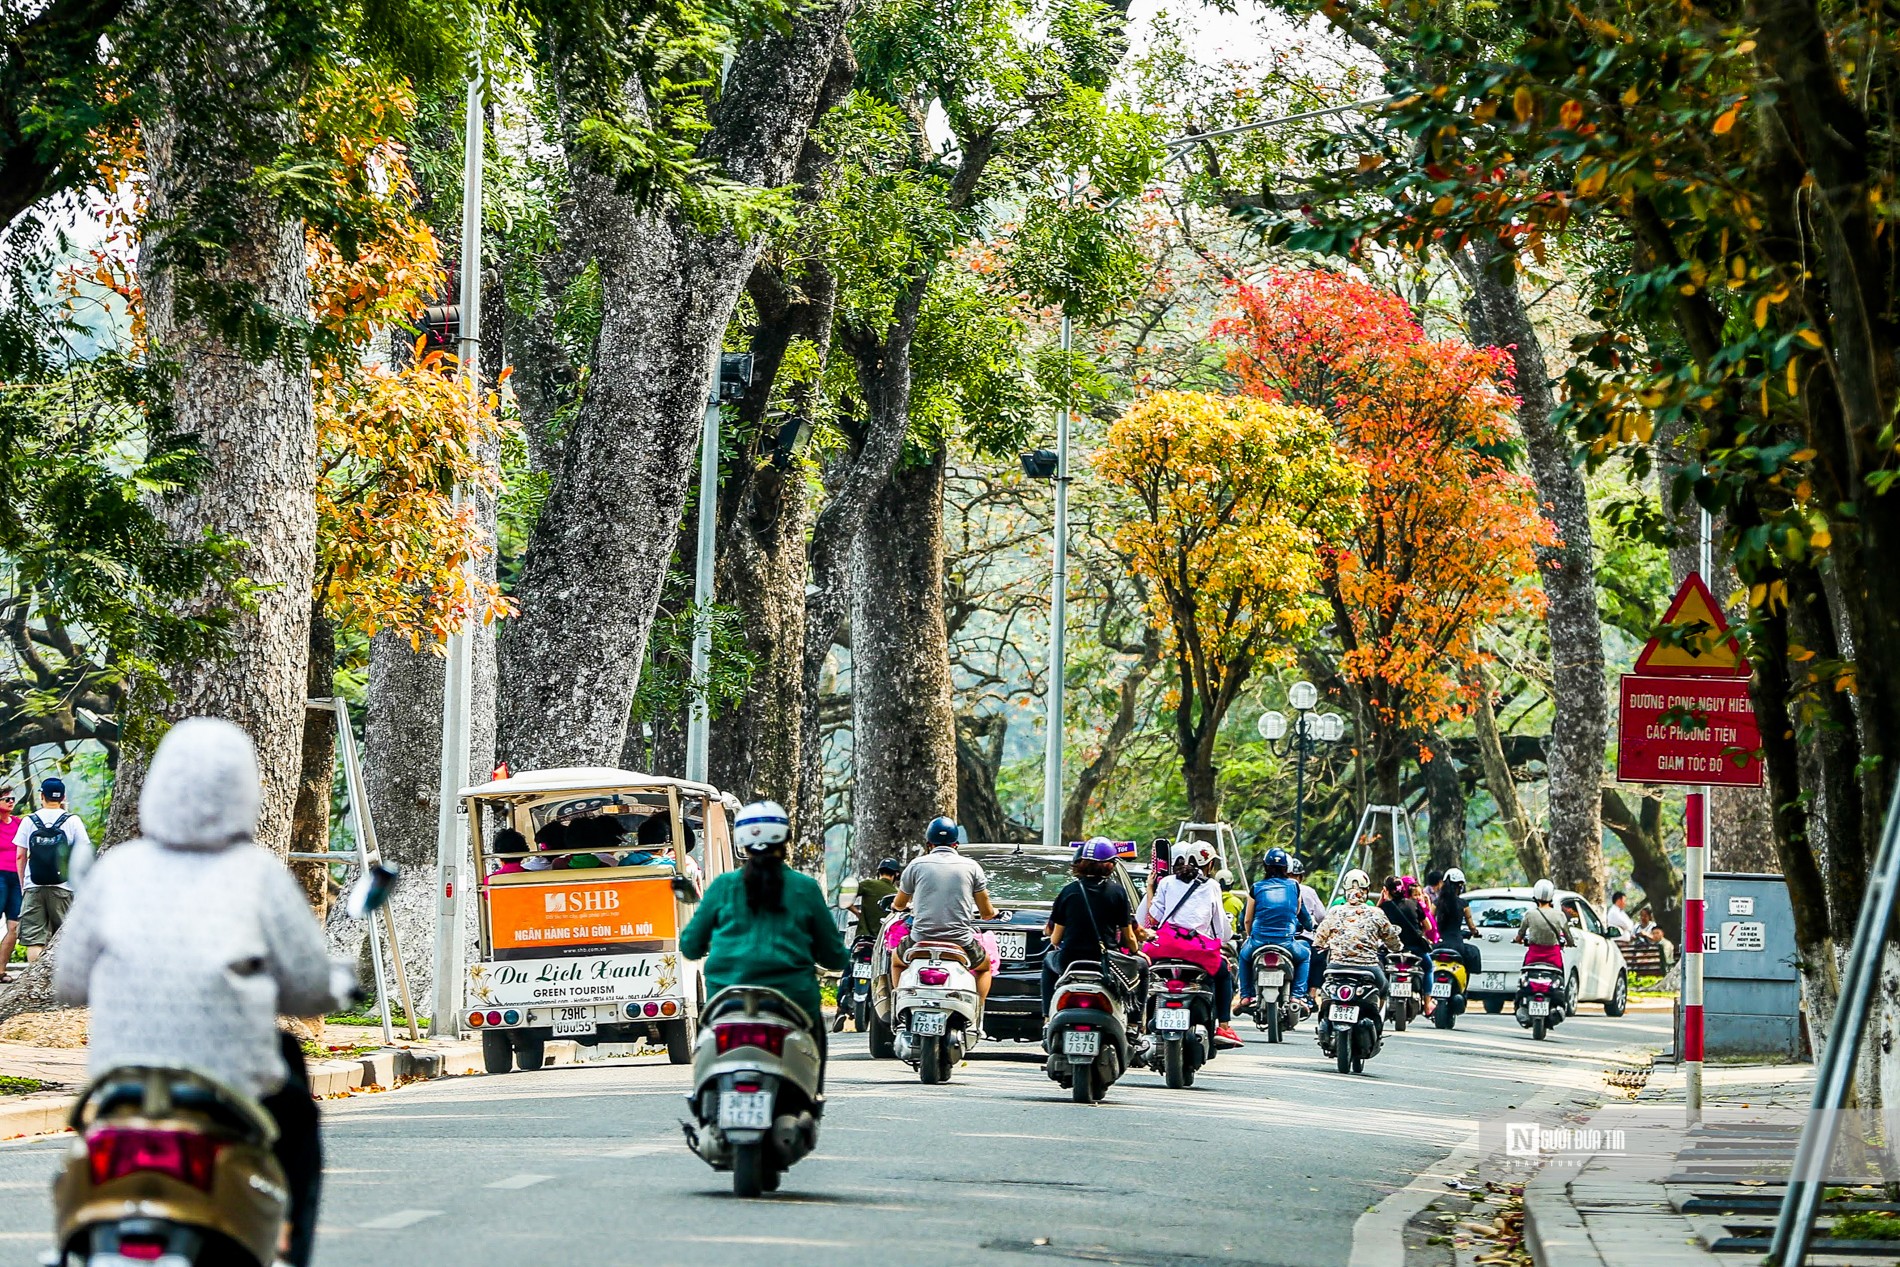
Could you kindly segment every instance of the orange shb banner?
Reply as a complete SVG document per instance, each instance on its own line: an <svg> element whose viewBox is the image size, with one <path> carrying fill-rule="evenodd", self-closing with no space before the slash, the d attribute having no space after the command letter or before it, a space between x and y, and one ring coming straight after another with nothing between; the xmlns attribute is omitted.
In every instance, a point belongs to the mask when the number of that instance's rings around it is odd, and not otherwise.
<svg viewBox="0 0 1900 1267"><path fill-rule="evenodd" d="M542 884L491 885L487 891L494 949L535 949L677 938L675 897L670 882L664 878L601 881L567 881Z"/></svg>

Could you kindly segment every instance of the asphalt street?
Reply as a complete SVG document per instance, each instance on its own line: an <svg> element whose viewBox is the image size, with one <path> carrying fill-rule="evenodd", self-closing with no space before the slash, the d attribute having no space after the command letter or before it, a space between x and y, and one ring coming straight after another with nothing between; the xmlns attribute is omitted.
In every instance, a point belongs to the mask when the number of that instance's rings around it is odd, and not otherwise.
<svg viewBox="0 0 1900 1267"><path fill-rule="evenodd" d="M861 1035L834 1036L829 1108L817 1152L793 1168L778 1195L747 1203L683 1146L679 1124L689 1071L648 1058L493 1077L444 1080L325 1104L328 1175L317 1259L320 1267L530 1265L774 1264L1083 1262L1314 1267L1347 1263L1358 1218L1467 1138L1478 1122L1539 1098L1595 1099L1609 1055L1665 1045L1668 1014L1636 1013L1612 1021L1591 1005L1540 1044L1509 1017L1469 1013L1450 1034L1425 1025L1391 1037L1363 1076L1339 1076L1321 1056L1307 1024L1276 1048L1245 1023L1246 1049L1217 1058L1190 1089L1169 1091L1152 1071L1132 1071L1098 1107L1078 1106L1041 1072L1036 1049L1010 1044L981 1047L945 1087L922 1087L907 1065L869 1059ZM40 1140L0 1147L0 1261L29 1264L48 1241L47 1181L65 1142Z"/></svg>

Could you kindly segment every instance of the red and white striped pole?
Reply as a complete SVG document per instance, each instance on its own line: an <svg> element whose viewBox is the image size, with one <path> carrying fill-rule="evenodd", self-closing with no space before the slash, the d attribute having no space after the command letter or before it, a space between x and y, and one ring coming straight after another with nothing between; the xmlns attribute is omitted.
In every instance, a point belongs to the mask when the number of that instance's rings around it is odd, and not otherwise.
<svg viewBox="0 0 1900 1267"><path fill-rule="evenodd" d="M1681 990L1682 1012L1681 1059L1685 1073L1686 1116L1690 1126L1700 1123L1703 1097L1704 1027L1704 976L1705 884L1708 794L1706 788L1689 794L1686 799L1686 851Z"/></svg>

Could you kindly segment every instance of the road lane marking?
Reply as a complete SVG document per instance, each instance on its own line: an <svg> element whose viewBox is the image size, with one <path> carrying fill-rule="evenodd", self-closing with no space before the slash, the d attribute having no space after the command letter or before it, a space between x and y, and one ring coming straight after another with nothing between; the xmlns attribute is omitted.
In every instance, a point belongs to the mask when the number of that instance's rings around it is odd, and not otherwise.
<svg viewBox="0 0 1900 1267"><path fill-rule="evenodd" d="M654 1155L664 1152L670 1152L678 1150L680 1146L678 1143L656 1144L633 1145L608 1151L601 1155L610 1158L634 1158Z"/></svg>
<svg viewBox="0 0 1900 1267"><path fill-rule="evenodd" d="M530 1174L523 1173L508 1177L485 1185L486 1189L499 1190L523 1189L554 1179L552 1175Z"/></svg>
<svg viewBox="0 0 1900 1267"><path fill-rule="evenodd" d="M409 1209L395 1212L358 1225L361 1230L384 1231L399 1230L441 1214L441 1210Z"/></svg>

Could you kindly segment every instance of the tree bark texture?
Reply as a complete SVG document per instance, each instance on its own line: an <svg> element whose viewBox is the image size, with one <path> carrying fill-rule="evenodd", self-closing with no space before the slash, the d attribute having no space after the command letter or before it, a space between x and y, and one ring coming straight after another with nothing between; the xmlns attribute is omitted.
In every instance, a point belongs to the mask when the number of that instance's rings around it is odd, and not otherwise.
<svg viewBox="0 0 1900 1267"><path fill-rule="evenodd" d="M169 723L190 715L222 716L245 728L257 745L263 791L257 841L280 854L288 847L301 761L316 531L316 442L309 370L295 334L309 318L303 225L254 188L253 177L298 136L275 49L264 47L246 6L223 0L195 0L196 17L177 16L178 37L142 128L150 197L139 266L154 359L169 366L164 395L173 432L195 436L204 467L194 488L157 499L157 515L182 539L213 531L244 542L236 563L250 593L249 607L235 614L220 656L204 662L160 666L165 691L140 692L131 704L141 733L119 764L109 842L133 834L147 753ZM225 320L214 322L207 313L236 305L267 315L253 336L277 346L236 346ZM230 593L206 593L200 601L207 608L231 605ZM204 250L204 236L219 238L217 249Z"/></svg>
<svg viewBox="0 0 1900 1267"><path fill-rule="evenodd" d="M1608 719L1604 659L1595 579L1589 502L1582 475L1573 461L1573 446L1551 419L1556 405L1541 345L1512 272L1506 277L1485 248L1475 246L1458 256L1459 267L1471 289L1477 337L1513 354L1515 390L1521 402L1518 416L1542 513L1557 531L1558 544L1538 549L1539 570L1546 596L1554 708L1548 761L1549 811L1548 843L1553 879L1601 906L1606 895L1600 800Z"/></svg>
<svg viewBox="0 0 1900 1267"><path fill-rule="evenodd" d="M1506 758L1492 700L1491 688L1480 671L1473 722L1484 779L1528 883L1550 877L1550 862L1543 838L1524 810L1510 766Z"/></svg>
<svg viewBox="0 0 1900 1267"><path fill-rule="evenodd" d="M928 461L900 466L870 506L855 546L852 620L854 807L854 861L862 870L886 855L905 856L920 847L925 827L934 816L955 814L957 801L956 733L943 598L944 547L942 525L944 457L941 451Z"/></svg>
<svg viewBox="0 0 1900 1267"><path fill-rule="evenodd" d="M570 148L577 216L589 233L585 248L601 271L603 313L584 399L564 440L548 499L533 530L515 592L521 608L500 649L504 695L499 750L515 768L612 763L622 753L634 691L682 515L708 387L710 356L717 350L760 243L729 231L702 233L676 211L643 210L593 167L581 149ZM704 148L737 181L766 188L787 182L805 140L850 5L837 2L803 10L789 32L746 43L734 60Z"/></svg>
<svg viewBox="0 0 1900 1267"><path fill-rule="evenodd" d="M1433 734L1427 742L1433 757L1423 763L1421 772L1426 788L1429 811L1427 868L1442 871L1461 866L1466 837L1466 807L1463 782L1453 760L1449 747L1439 735Z"/></svg>

